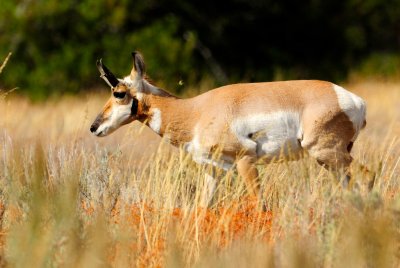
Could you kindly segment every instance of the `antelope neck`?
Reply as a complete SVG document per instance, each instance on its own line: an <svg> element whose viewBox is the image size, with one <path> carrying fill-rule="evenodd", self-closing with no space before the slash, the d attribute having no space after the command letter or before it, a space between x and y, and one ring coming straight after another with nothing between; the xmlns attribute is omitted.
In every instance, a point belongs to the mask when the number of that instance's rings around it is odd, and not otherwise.
<svg viewBox="0 0 400 268"><path fill-rule="evenodd" d="M193 135L192 130L194 129L194 125L196 121L196 117L193 112L193 108L187 99L180 99L173 96L164 96L146 95L143 100L145 108L143 112L146 113L147 120L145 122L152 130L162 137L166 135L172 144L177 145L190 141Z"/></svg>

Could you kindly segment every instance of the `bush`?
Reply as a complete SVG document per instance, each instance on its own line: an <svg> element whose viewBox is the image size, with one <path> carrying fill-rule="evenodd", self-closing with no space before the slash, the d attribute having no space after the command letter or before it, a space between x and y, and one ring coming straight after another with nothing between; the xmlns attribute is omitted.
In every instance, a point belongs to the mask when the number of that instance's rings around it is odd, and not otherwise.
<svg viewBox="0 0 400 268"><path fill-rule="evenodd" d="M162 77L167 86L176 85L179 80L193 78L193 65L192 56L195 37L186 40L178 34L179 20L172 15L154 18L143 24L141 10L146 9L147 4L133 6L129 1L122 2L106 1L84 1L73 6L67 1L50 0L46 1L22 2L14 6L11 0L5 0L4 6L0 11L0 28L2 37L0 41L0 56L10 50L14 52L16 60L3 78L5 86L16 85L20 87L23 92L27 93L34 99L42 99L51 95L59 95L66 92L74 93L81 90L97 86L101 81L98 77L97 70L95 66L96 59L103 58L105 63L119 76L129 74L132 60L130 55L133 50L140 50L147 57L150 73L157 74L157 78Z"/></svg>
<svg viewBox="0 0 400 268"><path fill-rule="evenodd" d="M358 68L353 71L351 77L355 79L360 78L387 79L391 78L395 78L400 79L400 54L390 53L373 53L363 61L361 63Z"/></svg>
<svg viewBox="0 0 400 268"><path fill-rule="evenodd" d="M54 0L22 1L2 0L0 12L0 58L12 50L15 56L13 64L2 78L3 87L17 86L25 93L36 99L68 92L74 93L84 89L96 87L101 83L95 67L96 58L101 58L120 77L128 72L131 64L130 53L134 50L140 50L145 56L150 74L154 79L163 81L162 85L173 91L182 90L176 83L182 80L188 85L206 78L219 84L241 81L265 81L273 79L319 79L335 81L346 78L348 72L370 55L379 52L392 53L397 51L399 45L400 1L392 0L349 1L317 0L304 3L289 1L260 1L256 0L240 1L236 0L215 2L199 1L162 1L150 0L142 1L90 0L78 1Z"/></svg>

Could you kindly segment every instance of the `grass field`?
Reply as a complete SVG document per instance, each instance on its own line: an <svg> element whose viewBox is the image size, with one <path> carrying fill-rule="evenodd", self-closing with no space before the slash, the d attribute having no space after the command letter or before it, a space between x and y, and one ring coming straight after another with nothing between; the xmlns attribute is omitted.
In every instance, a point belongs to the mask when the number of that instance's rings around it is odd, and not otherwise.
<svg viewBox="0 0 400 268"><path fill-rule="evenodd" d="M205 267L400 267L400 83L378 82L357 82L344 86L367 100L367 125L354 146L352 156L377 174L374 189L368 193L363 187L351 191L343 189L329 173L308 157L296 162L269 165L260 169L268 212L260 212L255 201L248 198L242 181L234 174L222 175L212 209L199 208L204 168L194 165L184 153L162 142L156 135L137 123L125 126L109 137L95 138L89 131L90 124L109 96L104 91L94 94L35 104L20 98L15 91L0 101L0 261L2 265L17 267L101 267L105 266L174 267L190 266ZM355 172L356 179L362 182L362 172Z"/></svg>

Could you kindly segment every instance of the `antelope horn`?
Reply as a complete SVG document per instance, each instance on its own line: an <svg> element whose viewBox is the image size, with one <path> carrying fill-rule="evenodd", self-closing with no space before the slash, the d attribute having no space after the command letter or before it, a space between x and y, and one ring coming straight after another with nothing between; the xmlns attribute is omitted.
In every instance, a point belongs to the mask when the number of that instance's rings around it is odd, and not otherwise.
<svg viewBox="0 0 400 268"><path fill-rule="evenodd" d="M109 69L102 63L102 59L98 60L97 60L96 64L98 69L100 73L100 77L112 88L118 85L119 81Z"/></svg>

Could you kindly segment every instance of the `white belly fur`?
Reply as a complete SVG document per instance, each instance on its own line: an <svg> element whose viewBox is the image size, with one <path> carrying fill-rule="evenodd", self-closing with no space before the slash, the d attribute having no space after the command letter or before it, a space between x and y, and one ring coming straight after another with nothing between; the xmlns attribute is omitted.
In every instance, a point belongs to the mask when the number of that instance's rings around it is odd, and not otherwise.
<svg viewBox="0 0 400 268"><path fill-rule="evenodd" d="M244 149L254 153L259 157L264 157L268 159L272 159L290 155L299 152L301 149L299 142L302 137L302 131L300 117L299 113L290 111L279 111L274 113L262 114L255 114L235 119L230 126L232 133L238 138L239 142L243 145Z"/></svg>
<svg viewBox="0 0 400 268"><path fill-rule="evenodd" d="M302 150L299 141L302 137L302 130L299 112L279 111L279 112L264 114L255 114L238 118L231 122L230 129L233 135L235 135L245 150L255 155L259 158L264 158L268 160L276 159L280 157L290 156ZM196 126L194 139L190 142L184 145L185 150L192 154L193 160L200 164L211 164L228 171L233 165L234 159L230 159L223 156L218 160L213 159L208 148L203 147L199 133L198 128ZM252 137L248 136L253 133Z"/></svg>
<svg viewBox="0 0 400 268"><path fill-rule="evenodd" d="M210 152L210 148L205 147L201 145L200 138L201 140L199 133L197 125L195 128L195 135L192 141L184 144L184 149L191 154L194 161L199 164L209 164L221 168L226 171L232 168L234 160L227 158L223 156L218 159L216 159L214 155Z"/></svg>

